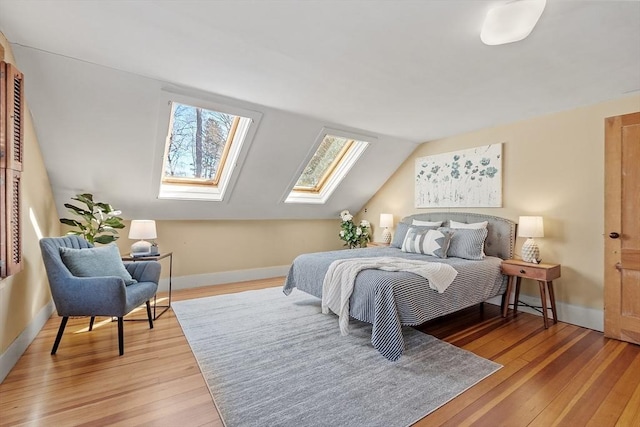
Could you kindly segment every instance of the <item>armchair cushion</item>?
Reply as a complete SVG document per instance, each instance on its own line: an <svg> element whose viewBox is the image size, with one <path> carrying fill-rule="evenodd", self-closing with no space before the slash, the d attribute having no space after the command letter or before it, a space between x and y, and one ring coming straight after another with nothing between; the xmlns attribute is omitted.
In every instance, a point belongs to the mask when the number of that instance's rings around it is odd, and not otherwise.
<svg viewBox="0 0 640 427"><path fill-rule="evenodd" d="M116 276L123 279L126 285L130 285L137 282L125 267L121 259L117 246L113 245L107 245L105 246L81 249L77 249L61 246L59 249L61 258L64 264L74 276L80 277Z"/></svg>
<svg viewBox="0 0 640 427"><path fill-rule="evenodd" d="M130 273L131 277L139 282L151 282L158 283L160 279L160 264L156 261L138 261L134 262L126 263L124 265L128 272Z"/></svg>

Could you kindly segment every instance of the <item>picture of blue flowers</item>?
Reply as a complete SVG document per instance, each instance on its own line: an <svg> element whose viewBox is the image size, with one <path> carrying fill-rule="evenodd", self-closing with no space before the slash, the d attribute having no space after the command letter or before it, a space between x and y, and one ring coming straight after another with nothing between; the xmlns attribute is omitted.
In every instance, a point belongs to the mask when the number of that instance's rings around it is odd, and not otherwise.
<svg viewBox="0 0 640 427"><path fill-rule="evenodd" d="M498 143L464 150L417 158L415 165L415 208L450 207L502 207L502 144Z"/></svg>

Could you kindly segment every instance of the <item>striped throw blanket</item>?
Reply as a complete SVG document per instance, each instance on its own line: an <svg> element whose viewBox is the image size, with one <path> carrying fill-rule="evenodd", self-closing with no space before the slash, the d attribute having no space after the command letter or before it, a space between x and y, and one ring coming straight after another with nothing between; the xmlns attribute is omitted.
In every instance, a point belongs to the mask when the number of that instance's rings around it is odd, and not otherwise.
<svg viewBox="0 0 640 427"><path fill-rule="evenodd" d="M361 271L367 269L377 269L389 271L407 271L423 277L428 280L429 287L440 293L444 292L457 276L457 271L449 265L440 263L435 263L392 257L374 257L372 258L340 259L332 262L327 271L323 282L322 301L322 311L325 315L331 310L339 316L339 327L342 335L348 335L349 309L349 300L351 296L357 274Z"/></svg>

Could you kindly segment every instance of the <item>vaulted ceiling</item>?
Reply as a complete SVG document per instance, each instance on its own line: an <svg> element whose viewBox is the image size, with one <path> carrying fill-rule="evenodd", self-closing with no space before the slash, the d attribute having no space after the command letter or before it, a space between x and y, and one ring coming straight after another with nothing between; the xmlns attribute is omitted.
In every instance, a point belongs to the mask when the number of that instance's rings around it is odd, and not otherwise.
<svg viewBox="0 0 640 427"><path fill-rule="evenodd" d="M485 46L478 36L488 8L506 1L461 0L457 1L293 0L147 1L143 0L53 1L0 0L0 30L10 40L19 67L25 73L26 93L60 214L65 215L63 203L78 191L89 191L123 210L126 218L185 219L232 218L329 218L346 208L358 211L421 142L616 98L640 90L640 1L549 1L532 35L520 42L499 46ZM158 201L154 175L162 158L163 142L160 103L166 90L261 112L263 117L230 195L224 202ZM323 126L369 136L375 141L326 205L293 205L283 203Z"/></svg>

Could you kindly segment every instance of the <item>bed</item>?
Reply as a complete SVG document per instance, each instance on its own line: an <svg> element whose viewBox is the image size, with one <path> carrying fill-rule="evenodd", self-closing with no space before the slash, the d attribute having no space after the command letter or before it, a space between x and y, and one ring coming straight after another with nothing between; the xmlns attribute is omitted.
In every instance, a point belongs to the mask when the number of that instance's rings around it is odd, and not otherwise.
<svg viewBox="0 0 640 427"><path fill-rule="evenodd" d="M430 289L428 279L406 271L386 271L374 269L363 270L357 274L349 301L349 313L352 318L372 324L372 344L383 356L392 361L398 360L404 351L403 326L415 326L430 320L485 301L493 297L505 294L507 279L500 270L501 260L512 258L515 239L515 223L508 219L481 214L452 212L434 212L412 215L404 218L398 225L391 246L383 247L372 247L304 254L297 257L290 267L283 290L288 296L294 288L322 299L324 277L331 264L336 260L381 257L395 257L448 264L457 271L456 277L443 293ZM442 221L442 226L447 227L456 223L474 224L487 221L483 258L471 260L452 256L441 258L402 251L400 247L407 231L411 229L414 221ZM462 236L469 232L431 227L425 229L450 230L453 236Z"/></svg>

